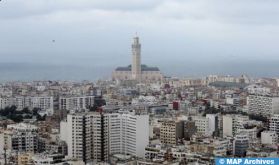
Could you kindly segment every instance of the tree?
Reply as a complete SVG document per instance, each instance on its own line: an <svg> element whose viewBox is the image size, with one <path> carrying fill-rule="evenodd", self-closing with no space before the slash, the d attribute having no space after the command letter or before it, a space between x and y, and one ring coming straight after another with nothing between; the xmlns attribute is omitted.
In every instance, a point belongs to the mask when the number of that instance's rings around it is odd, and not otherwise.
<svg viewBox="0 0 279 165"><path fill-rule="evenodd" d="M30 114L31 113L27 107L25 107L21 112L24 114Z"/></svg>

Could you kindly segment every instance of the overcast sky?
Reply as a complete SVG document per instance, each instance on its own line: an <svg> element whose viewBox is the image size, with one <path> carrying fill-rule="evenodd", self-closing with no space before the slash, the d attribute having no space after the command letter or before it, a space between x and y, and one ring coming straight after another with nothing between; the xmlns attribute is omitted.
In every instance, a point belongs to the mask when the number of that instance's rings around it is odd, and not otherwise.
<svg viewBox="0 0 279 165"><path fill-rule="evenodd" d="M142 59L144 63L155 65L178 63L183 64L190 62L214 62L246 60L269 61L279 60L279 0L273 0L1 0L0 5L0 62L30 62L56 64L109 66L128 65L131 60L131 53L130 46L132 39L136 32L139 36L142 44Z"/></svg>

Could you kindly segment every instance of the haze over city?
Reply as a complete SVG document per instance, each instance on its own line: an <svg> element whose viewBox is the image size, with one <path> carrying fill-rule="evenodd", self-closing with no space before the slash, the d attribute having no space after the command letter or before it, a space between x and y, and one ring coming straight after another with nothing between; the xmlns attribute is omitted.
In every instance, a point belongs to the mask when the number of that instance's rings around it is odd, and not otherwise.
<svg viewBox="0 0 279 165"><path fill-rule="evenodd" d="M131 39L136 33L140 36L142 45L142 61L147 64L159 66L162 72L167 75L182 76L199 76L209 74L228 74L235 75L248 74L254 76L277 76L279 58L277 45L279 40L278 20L279 12L277 8L279 1L246 0L214 1L198 0L156 0L152 1L144 0L121 0L117 1L103 0L81 0L77 1L71 0L1 0L0 5L0 76L12 80L20 79L24 80L41 79L94 79L110 77L112 70L117 66L131 64L131 52L130 47Z"/></svg>
<svg viewBox="0 0 279 165"><path fill-rule="evenodd" d="M279 164L279 22L279 1L271 0L106 0L0 0L0 165L220 165L239 164L252 165Z"/></svg>

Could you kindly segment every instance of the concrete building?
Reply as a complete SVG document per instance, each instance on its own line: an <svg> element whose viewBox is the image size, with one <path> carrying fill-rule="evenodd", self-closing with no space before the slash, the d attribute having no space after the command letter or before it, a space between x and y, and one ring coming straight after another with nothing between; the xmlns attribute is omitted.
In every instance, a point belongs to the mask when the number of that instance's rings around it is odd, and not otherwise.
<svg viewBox="0 0 279 165"><path fill-rule="evenodd" d="M113 113L111 114L105 114L105 116L108 120L108 124L109 146L109 153L112 154L128 154L139 157L144 157L144 151L149 142L149 117L148 115L144 115L124 114Z"/></svg>
<svg viewBox="0 0 279 165"><path fill-rule="evenodd" d="M17 96L15 97L8 97L10 98L4 97L0 98L0 109L3 108L10 106L16 106L18 111L25 109L23 108L28 108L29 110L33 110L34 108L38 108L44 111L47 111L50 116L51 114L52 116L54 107L53 104L53 97L51 96L26 96L28 97L22 96Z"/></svg>
<svg viewBox="0 0 279 165"><path fill-rule="evenodd" d="M90 109L88 108L93 107L94 103L95 96L77 96L72 97L68 96L70 97L60 97L59 100L59 109L62 110L75 110Z"/></svg>
<svg viewBox="0 0 279 165"><path fill-rule="evenodd" d="M36 126L28 124L21 123L19 124L15 124L9 125L7 126L7 130L3 131L0 135L0 151L3 151L5 147L9 153L14 152L20 152L18 153L25 152L34 153L38 152L38 130Z"/></svg>
<svg viewBox="0 0 279 165"><path fill-rule="evenodd" d="M213 144L214 148L213 153L215 156L226 156L227 154L227 153L229 146L230 143L228 139L217 139L215 140L214 138Z"/></svg>
<svg viewBox="0 0 279 165"><path fill-rule="evenodd" d="M249 94L260 95L267 95L271 94L271 89L266 87L261 86L256 84L252 84L246 87L245 88Z"/></svg>
<svg viewBox="0 0 279 165"><path fill-rule="evenodd" d="M139 157L144 157L144 152L145 146L147 146L149 142L149 119L148 115L123 114L115 113L109 113L89 112L87 113L82 113L68 114L66 122L61 122L61 139L66 141L68 145L68 155L73 158L76 158L85 162L90 162L95 161L99 162L104 161L108 161L108 156L112 154L128 154Z"/></svg>
<svg viewBox="0 0 279 165"><path fill-rule="evenodd" d="M33 154L31 153L21 153L23 154L19 154L17 157L18 161L17 159L17 165L27 165L31 163L32 158Z"/></svg>
<svg viewBox="0 0 279 165"><path fill-rule="evenodd" d="M277 136L276 132L270 131L265 131L261 132L261 143L264 144L277 144L278 142L278 134Z"/></svg>
<svg viewBox="0 0 279 165"><path fill-rule="evenodd" d="M275 114L279 114L279 97L270 96L256 95L250 95L247 97L248 113L261 115L265 116L269 116Z"/></svg>
<svg viewBox="0 0 279 165"><path fill-rule="evenodd" d="M160 137L161 143L173 145L176 145L179 139L183 138L184 126L184 121L166 120L164 120L161 125L160 132Z"/></svg>
<svg viewBox="0 0 279 165"><path fill-rule="evenodd" d="M248 116L238 115L223 115L222 125L223 127L223 137L227 136L234 137L238 132L238 130L243 128L243 124L244 122L249 120L249 118Z"/></svg>
<svg viewBox="0 0 279 165"><path fill-rule="evenodd" d="M104 161L108 159L108 137L103 135L107 134L107 128L103 128L108 125L106 124L103 116L99 113L76 113L67 115L67 122L61 122L60 126L61 140L67 141L68 149L68 157L75 158L79 160L83 160L86 164L87 162L100 161Z"/></svg>
<svg viewBox="0 0 279 165"><path fill-rule="evenodd" d="M241 127L237 129L237 134L246 135L248 136L250 142L252 142L252 141L257 139L257 136L258 130L256 126L254 127Z"/></svg>
<svg viewBox="0 0 279 165"><path fill-rule="evenodd" d="M146 65L142 65L141 62L141 45L139 41L139 37L135 37L133 38L132 49L132 65L130 65L127 67L118 67L112 74L112 79L115 80L128 80L147 81L160 81L163 79L163 75L160 72L159 68L155 67L150 67Z"/></svg>
<svg viewBox="0 0 279 165"><path fill-rule="evenodd" d="M197 127L195 126L195 122L193 121L188 121L190 120L184 122L184 139L186 140L190 140L190 139L197 131Z"/></svg>
<svg viewBox="0 0 279 165"><path fill-rule="evenodd" d="M65 156L61 154L43 154L39 155L35 155L32 157L32 161L34 165L62 165L65 163L66 165L66 161L64 160Z"/></svg>
<svg viewBox="0 0 279 165"><path fill-rule="evenodd" d="M39 97L26 97L25 100L25 107L27 107L32 110L32 109L36 108L40 108L39 109L48 111L51 116L53 113L53 98L51 95L50 97L46 96L46 97L41 96Z"/></svg>
<svg viewBox="0 0 279 165"><path fill-rule="evenodd" d="M210 135L209 120L208 118L200 116L194 116L193 119L195 123L195 125L197 129L197 133L201 134L202 135Z"/></svg>
<svg viewBox="0 0 279 165"><path fill-rule="evenodd" d="M202 139L197 139L191 142L189 146L191 152L194 153L196 152L201 153L207 153L216 156L226 156L229 147L230 141L227 139L210 139L204 138Z"/></svg>
<svg viewBox="0 0 279 165"><path fill-rule="evenodd" d="M211 135L213 135L214 132L218 130L218 115L216 114L206 114L206 118L208 119L208 125L209 123L208 129L208 133Z"/></svg>
<svg viewBox="0 0 279 165"><path fill-rule="evenodd" d="M3 108L7 107L11 105L11 99L7 97L0 97L0 109L5 109Z"/></svg>
<svg viewBox="0 0 279 165"><path fill-rule="evenodd" d="M226 104L236 106L238 106L240 102L240 99L235 97L233 98L226 98Z"/></svg>
<svg viewBox="0 0 279 165"><path fill-rule="evenodd" d="M249 139L247 135L236 135L236 136L233 142L233 155L239 157L244 157L246 156L246 152L249 147Z"/></svg>
<svg viewBox="0 0 279 165"><path fill-rule="evenodd" d="M277 133L278 137L279 135L279 115L274 115L270 118L269 123L269 130Z"/></svg>

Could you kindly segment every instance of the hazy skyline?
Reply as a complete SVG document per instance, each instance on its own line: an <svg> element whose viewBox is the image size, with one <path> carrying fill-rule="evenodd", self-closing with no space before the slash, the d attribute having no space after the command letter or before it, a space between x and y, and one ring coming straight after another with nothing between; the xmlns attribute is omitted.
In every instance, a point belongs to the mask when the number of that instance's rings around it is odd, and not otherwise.
<svg viewBox="0 0 279 165"><path fill-rule="evenodd" d="M187 69L187 63L194 62L196 67L210 63L213 68L215 64L225 63L217 67L231 63L244 63L263 62L261 66L265 67L264 62L268 65L270 61L279 61L278 51L279 35L279 1L273 0L264 1L260 0L230 0L226 1L216 0L125 0L24 0L1 0L0 5L0 63L38 63L56 65L70 65L114 68L119 65L124 66L131 63L131 40L137 31L142 44L142 57L143 63L167 68L174 65L179 69ZM279 67L272 70L279 70ZM242 66L245 72L246 68Z"/></svg>

